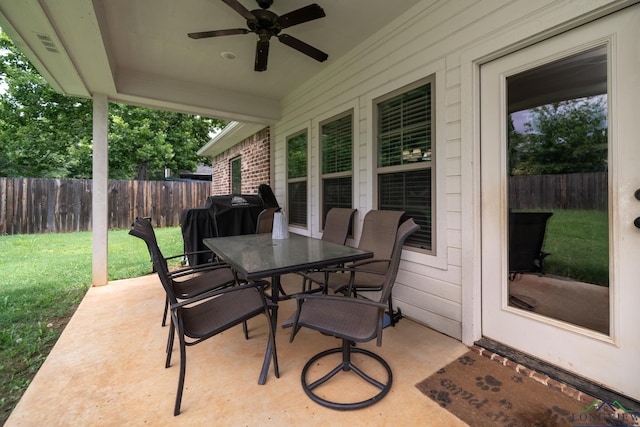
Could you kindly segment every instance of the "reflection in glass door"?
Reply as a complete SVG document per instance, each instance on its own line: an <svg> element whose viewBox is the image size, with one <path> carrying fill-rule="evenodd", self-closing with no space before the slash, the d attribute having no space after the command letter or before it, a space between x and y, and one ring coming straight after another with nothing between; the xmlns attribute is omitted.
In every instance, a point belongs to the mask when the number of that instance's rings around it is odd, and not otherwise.
<svg viewBox="0 0 640 427"><path fill-rule="evenodd" d="M607 49L603 46L510 76L506 80L508 104L508 154L509 306L566 322L609 335L609 277L608 162Z"/></svg>

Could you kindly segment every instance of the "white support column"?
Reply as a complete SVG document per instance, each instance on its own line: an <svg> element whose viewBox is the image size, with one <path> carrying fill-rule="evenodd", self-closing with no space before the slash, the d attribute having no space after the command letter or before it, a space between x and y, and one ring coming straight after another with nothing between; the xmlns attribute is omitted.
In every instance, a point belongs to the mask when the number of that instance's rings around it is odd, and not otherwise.
<svg viewBox="0 0 640 427"><path fill-rule="evenodd" d="M92 213L92 286L99 286L108 284L108 153L108 100L105 94L93 94L93 162Z"/></svg>

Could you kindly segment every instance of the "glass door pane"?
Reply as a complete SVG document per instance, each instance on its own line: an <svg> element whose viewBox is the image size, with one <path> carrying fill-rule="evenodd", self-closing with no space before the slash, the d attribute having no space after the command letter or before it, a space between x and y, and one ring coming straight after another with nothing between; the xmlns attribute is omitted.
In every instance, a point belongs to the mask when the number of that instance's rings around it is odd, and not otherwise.
<svg viewBox="0 0 640 427"><path fill-rule="evenodd" d="M509 305L604 333L609 335L609 255L607 51L603 46L507 77L508 127L509 275Z"/></svg>

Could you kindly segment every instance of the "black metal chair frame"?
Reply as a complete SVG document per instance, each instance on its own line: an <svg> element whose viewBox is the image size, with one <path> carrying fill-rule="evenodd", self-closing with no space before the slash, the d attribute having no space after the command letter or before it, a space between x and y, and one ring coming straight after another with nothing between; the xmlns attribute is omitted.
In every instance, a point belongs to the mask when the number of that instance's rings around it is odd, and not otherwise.
<svg viewBox="0 0 640 427"><path fill-rule="evenodd" d="M292 317L293 321L286 321L285 325L292 324L293 329L290 338L291 342L302 326L342 339L342 346L324 351L312 357L305 365L301 374L302 387L306 394L315 402L323 406L339 410L349 410L367 407L379 401L390 391L393 379L392 371L388 363L380 356L366 349L352 347L352 343L369 341L377 337L377 345L381 347L384 315L398 271L403 244L407 237L418 230L419 226L410 218L400 226L397 233L389 267L387 271L380 301L374 301L352 297L347 292L346 296L332 295L300 294L295 295L297 302L297 309ZM378 388L379 392L370 398L356 402L337 402L321 397L313 391L341 372L352 371L368 383ZM353 362L351 356L354 352L374 360L383 367L387 374L386 382L379 381L361 370ZM310 368L317 365L318 360L336 353L342 353L342 362L326 374L310 383L307 375ZM338 316L342 323L336 325L335 318L327 319L332 316ZM303 316L305 311L311 311L311 315Z"/></svg>
<svg viewBox="0 0 640 427"><path fill-rule="evenodd" d="M371 250L375 252L375 258L340 266L325 268L319 272L305 274L305 279L322 284L325 295L330 287L336 292L357 297L359 292L374 292L381 291L383 287L384 277L389 267L394 242L398 232L397 230L401 220L406 213L402 211L371 210L365 216L359 248ZM403 317L400 309L394 310L391 296L388 300L388 315L392 327ZM368 276L375 279L376 284L362 282L356 278ZM337 286L332 282L340 277L342 272L345 277ZM381 232L379 220L385 222ZM395 234L389 234L392 229ZM313 276L321 276L321 279Z"/></svg>
<svg viewBox="0 0 640 427"><path fill-rule="evenodd" d="M171 277L166 269L160 268L157 272L170 304L171 321L166 350L165 368L170 367L174 339L177 331L180 348L180 372L174 410L174 415L178 416L180 412L186 369L186 347L195 345L230 328L242 323L246 333L246 321L260 314L266 314L269 331L269 335L265 358L265 365L269 355L273 359L275 376L279 377L275 338L269 304L264 294L264 280L237 286L218 287L180 301L175 292ZM154 264L161 265L163 258L158 246L154 243L155 237L144 224L140 224L138 219L129 233L144 240L151 252ZM239 296L233 293L243 293ZM188 342L187 337L193 340Z"/></svg>
<svg viewBox="0 0 640 427"><path fill-rule="evenodd" d="M271 354L276 378L280 378L278 365L274 331L271 318L270 307L264 295L264 281L215 290L181 302L177 302L174 296L170 296L172 303L170 307L172 319L169 348L173 346L174 328L178 335L180 351L180 371L174 411L174 416L180 415L180 411L186 372L186 347L195 345L241 323L245 325L247 320L261 314L266 315L269 332L268 342L266 352ZM245 293L252 292L253 289L258 294L262 302L262 306L247 311L240 316L234 317L223 323L213 323L207 327L205 331L200 333L187 330L185 326L184 318L187 314L186 310L195 303L209 304L216 305L216 299L220 299L218 306L224 305L223 300L235 292L241 292ZM165 367L170 368L172 351L168 351ZM265 362L269 356L265 353ZM187 337L194 340L187 342Z"/></svg>

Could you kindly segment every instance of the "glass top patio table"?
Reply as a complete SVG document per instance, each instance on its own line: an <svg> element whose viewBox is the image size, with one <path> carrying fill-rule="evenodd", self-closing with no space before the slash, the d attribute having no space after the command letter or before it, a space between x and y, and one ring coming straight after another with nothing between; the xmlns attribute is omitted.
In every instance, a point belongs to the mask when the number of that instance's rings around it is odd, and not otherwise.
<svg viewBox="0 0 640 427"><path fill-rule="evenodd" d="M228 263L243 276L250 280L281 275L287 273L325 267L342 263L365 259L374 257L372 252L333 243L292 233L288 239L272 239L271 233L230 236L204 239L204 244L223 260Z"/></svg>
<svg viewBox="0 0 640 427"><path fill-rule="evenodd" d="M372 258L374 252L367 251L292 233L288 239L272 239L271 233L264 233L210 238L203 239L203 243L210 249L222 260L226 262L242 276L249 280L271 277L272 323L274 334L277 328L277 312L280 288L280 275L283 274L330 266L338 264ZM270 348L268 348L263 365L258 384L265 384L271 356Z"/></svg>

